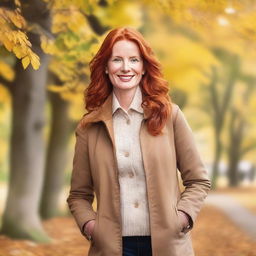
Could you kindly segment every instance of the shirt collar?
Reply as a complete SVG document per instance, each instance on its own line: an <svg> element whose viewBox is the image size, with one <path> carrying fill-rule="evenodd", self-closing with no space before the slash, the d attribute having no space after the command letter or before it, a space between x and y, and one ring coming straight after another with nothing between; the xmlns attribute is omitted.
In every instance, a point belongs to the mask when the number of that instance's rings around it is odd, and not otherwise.
<svg viewBox="0 0 256 256"><path fill-rule="evenodd" d="M135 94L127 112L131 109L132 109L142 114L144 113L142 106L141 108L142 98L142 93L140 87L141 86L137 86L137 88ZM122 109L126 112L121 106L113 90L112 94L113 93L112 109L112 113L113 115L118 108Z"/></svg>

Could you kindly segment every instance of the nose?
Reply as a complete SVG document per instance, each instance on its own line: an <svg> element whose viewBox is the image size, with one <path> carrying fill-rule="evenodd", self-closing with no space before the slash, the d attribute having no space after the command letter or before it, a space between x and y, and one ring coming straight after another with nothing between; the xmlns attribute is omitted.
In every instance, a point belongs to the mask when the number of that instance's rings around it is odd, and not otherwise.
<svg viewBox="0 0 256 256"><path fill-rule="evenodd" d="M130 71L130 67L128 61L126 60L123 61L122 70L124 72L129 72Z"/></svg>

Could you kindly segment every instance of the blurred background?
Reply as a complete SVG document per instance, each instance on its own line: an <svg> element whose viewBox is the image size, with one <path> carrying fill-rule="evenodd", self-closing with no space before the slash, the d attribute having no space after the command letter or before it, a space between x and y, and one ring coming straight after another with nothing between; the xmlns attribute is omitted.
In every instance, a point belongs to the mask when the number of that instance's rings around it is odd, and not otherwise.
<svg viewBox="0 0 256 256"><path fill-rule="evenodd" d="M197 256L250 256L255 255L256 237L256 89L256 0L207 0L143 0L139 1L129 0L0 0L0 231L0 256L14 255L29 256L86 255L89 244L81 235L67 208L66 200L69 190L75 139L74 130L78 121L84 113L83 92L89 82L89 71L88 64L109 30L116 27L129 26L138 29L149 42L162 65L164 75L170 86L171 99L182 108L194 133L197 144L212 181L212 189L191 233L195 250Z"/></svg>

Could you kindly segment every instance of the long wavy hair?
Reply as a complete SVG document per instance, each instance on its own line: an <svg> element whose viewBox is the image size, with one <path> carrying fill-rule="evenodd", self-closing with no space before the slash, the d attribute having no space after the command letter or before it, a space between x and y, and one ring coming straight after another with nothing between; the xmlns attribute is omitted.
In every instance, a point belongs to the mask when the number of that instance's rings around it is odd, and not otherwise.
<svg viewBox="0 0 256 256"><path fill-rule="evenodd" d="M171 100L168 94L169 90L168 84L166 80L164 80L161 70L161 66L159 62L156 58L151 48L140 33L134 29L125 27L123 28L117 28L110 31L107 35L97 53L89 63L91 74L91 81L88 87L85 89L84 94L85 107L89 113L94 110L98 109L112 92L113 87L108 76L105 72L108 60L111 56L113 47L116 42L122 40L128 40L136 43L139 48L143 62L145 73L142 77L139 87L140 86L142 93L142 108L150 113L146 121L148 131L151 135L155 136L162 133L162 129L164 126L171 111Z"/></svg>

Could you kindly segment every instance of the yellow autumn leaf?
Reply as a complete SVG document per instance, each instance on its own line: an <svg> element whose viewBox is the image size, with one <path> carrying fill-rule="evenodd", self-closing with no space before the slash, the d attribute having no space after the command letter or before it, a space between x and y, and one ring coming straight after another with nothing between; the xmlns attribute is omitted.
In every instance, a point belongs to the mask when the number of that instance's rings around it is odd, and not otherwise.
<svg viewBox="0 0 256 256"><path fill-rule="evenodd" d="M42 36L40 37L41 43L41 47L45 53L50 54L54 55L53 54L55 53L56 49L55 45L54 44L54 40L50 40L44 36Z"/></svg>
<svg viewBox="0 0 256 256"><path fill-rule="evenodd" d="M16 57L20 59L27 55L27 49L25 49L18 45L14 46L12 50L16 56Z"/></svg>
<svg viewBox="0 0 256 256"><path fill-rule="evenodd" d="M23 58L22 59L22 64L24 69L26 69L30 62L30 60L28 56L27 56Z"/></svg>
<svg viewBox="0 0 256 256"><path fill-rule="evenodd" d="M73 11L69 14L71 15L69 18L69 22L67 24L71 31L78 32L79 32L80 29L83 28L84 24L88 23L87 22L84 16L85 15L83 15L77 10L71 10Z"/></svg>
<svg viewBox="0 0 256 256"><path fill-rule="evenodd" d="M85 111L84 109L84 105L83 98L82 99L81 94L75 94L77 95L73 95L72 101L70 102L70 106L68 110L68 114L71 120L77 120L83 115Z"/></svg>
<svg viewBox="0 0 256 256"><path fill-rule="evenodd" d="M67 101L68 101L72 102L74 98L74 93L69 90L69 88L72 88L72 85L67 83L66 83L64 87L65 88L67 89L61 93L61 98Z"/></svg>
<svg viewBox="0 0 256 256"><path fill-rule="evenodd" d="M8 81L13 81L13 80L15 76L15 74L13 70L9 65L4 62L0 60L0 76L1 76L7 80Z"/></svg>
<svg viewBox="0 0 256 256"><path fill-rule="evenodd" d="M32 46L30 42L29 43L28 38L26 34L20 31L15 31L15 35L16 35L17 42L19 42L21 46L25 47L27 46L31 47Z"/></svg>
<svg viewBox="0 0 256 256"><path fill-rule="evenodd" d="M15 5L21 7L21 5L20 0L15 0Z"/></svg>
<svg viewBox="0 0 256 256"><path fill-rule="evenodd" d="M0 82L0 103L1 103L3 107L2 111L0 115L0 122L6 122L7 116L6 118L7 111L9 115L10 107L11 98L9 90L4 87L6 86L3 86Z"/></svg>
<svg viewBox="0 0 256 256"><path fill-rule="evenodd" d="M188 92L195 91L200 83L207 81L202 71L207 71L211 65L218 65L218 61L214 56L207 48L202 45L195 42L183 36L175 34L168 34L166 30L162 28L159 28L157 33L147 35L147 37L156 53L159 57L163 68L165 78L169 81L171 81L171 85L177 87L182 90Z"/></svg>
<svg viewBox="0 0 256 256"><path fill-rule="evenodd" d="M142 6L141 6L137 3L126 2L122 1L116 1L115 3L106 9L104 7L104 9L99 7L95 10L95 14L100 20L103 25L111 27L130 26L135 28L139 28L142 24L142 9L141 11Z"/></svg>
<svg viewBox="0 0 256 256"><path fill-rule="evenodd" d="M16 44L16 39L14 35L13 36L13 31L9 29L9 31L6 31L4 34L4 35L7 39L15 44Z"/></svg>
<svg viewBox="0 0 256 256"><path fill-rule="evenodd" d="M4 16L4 9L2 8L0 8L0 16Z"/></svg>
<svg viewBox="0 0 256 256"><path fill-rule="evenodd" d="M8 22L9 20L8 13L7 15L8 11L7 12L6 8L0 8L0 17L4 20L6 21L4 22Z"/></svg>
<svg viewBox="0 0 256 256"><path fill-rule="evenodd" d="M17 12L9 11L8 14L9 17L12 22L16 27L20 28L20 29L24 27L26 23L23 17L19 14Z"/></svg>
<svg viewBox="0 0 256 256"><path fill-rule="evenodd" d="M5 158L7 154L6 154L8 151L8 142L7 144L6 140L2 140L1 138L0 143L0 154L1 158L3 158L1 157ZM1 161L2 163L3 159L1 159Z"/></svg>
<svg viewBox="0 0 256 256"><path fill-rule="evenodd" d="M31 51L29 58L30 56L30 60L33 68L36 70L39 68L40 64L39 56L32 52Z"/></svg>
<svg viewBox="0 0 256 256"><path fill-rule="evenodd" d="M65 62L65 64L60 61L55 60L53 59L50 64L49 67L52 72L56 74L61 81L67 81L71 79L74 75L73 67L70 68ZM73 65L75 64L74 62Z"/></svg>
<svg viewBox="0 0 256 256"><path fill-rule="evenodd" d="M114 4L117 0L107 0L108 4L110 5Z"/></svg>
<svg viewBox="0 0 256 256"><path fill-rule="evenodd" d="M6 49L11 52L15 44L7 38L3 38L2 41L3 39L3 43Z"/></svg>
<svg viewBox="0 0 256 256"><path fill-rule="evenodd" d="M5 23L6 25L6 20L2 17L1 16L1 12L0 15L0 24L2 27Z"/></svg>
<svg viewBox="0 0 256 256"><path fill-rule="evenodd" d="M58 11L60 12L56 12L56 13L53 17L53 19L52 24L53 22L52 28L52 32L54 33L58 33L63 32L67 30L67 19L69 19L68 15L67 11Z"/></svg>
<svg viewBox="0 0 256 256"><path fill-rule="evenodd" d="M48 85L47 88L49 91L56 92L62 92L67 90L67 88L63 86L51 84L52 85Z"/></svg>

